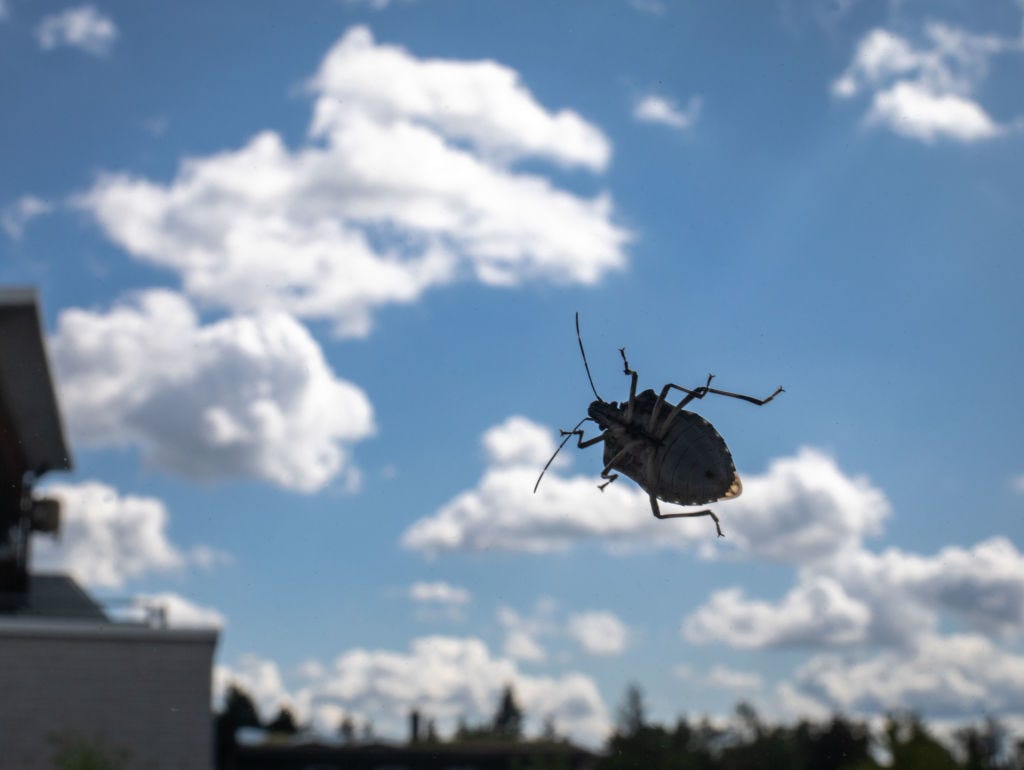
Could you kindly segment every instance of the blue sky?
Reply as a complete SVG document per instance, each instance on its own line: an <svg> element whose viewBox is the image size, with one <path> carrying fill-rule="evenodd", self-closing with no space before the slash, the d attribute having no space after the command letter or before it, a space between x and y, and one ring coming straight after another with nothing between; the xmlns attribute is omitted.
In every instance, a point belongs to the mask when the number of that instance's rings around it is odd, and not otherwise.
<svg viewBox="0 0 1024 770"><path fill-rule="evenodd" d="M645 688L655 718L726 713L742 697L776 720L844 711L869 718L894 707L914 708L939 723L994 714L1024 725L1024 582L1020 316L1024 10L1015 2L576 3L440 1L74 5L6 0L0 4L0 100L0 282L37 285L76 471L48 483L65 504L64 538L36 544L39 565L72 571L100 597L164 601L174 624L220 624L216 687L233 678L254 692L268 717L283 703L325 730L347 715L398 738L408 709L419 706L444 731L491 715L502 685L514 683L536 730L545 717L580 741L598 744L629 681ZM616 348L625 345L643 386L698 385L713 371L721 388L765 397L781 384L787 392L765 408L710 397L698 405L729 443L746 488L741 498L715 505L727 537L717 540L709 520L654 521L643 494L625 478L599 493L600 449L564 451L535 496L530 490L562 427L581 419L591 398L572 326L578 310L597 388L608 401L629 393Z"/></svg>

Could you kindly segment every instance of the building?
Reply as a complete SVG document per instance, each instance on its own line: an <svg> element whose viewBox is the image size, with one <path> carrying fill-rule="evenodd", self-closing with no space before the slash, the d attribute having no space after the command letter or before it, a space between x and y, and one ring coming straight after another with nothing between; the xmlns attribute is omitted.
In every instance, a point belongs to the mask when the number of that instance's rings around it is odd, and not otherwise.
<svg viewBox="0 0 1024 770"><path fill-rule="evenodd" d="M214 764L211 707L211 667L218 634L213 630L188 630L114 621L69 575L34 574L30 568L32 537L58 534L60 510L56 501L38 498L33 492L36 482L47 473L72 468L46 354L35 291L28 289L0 289L0 770L53 770L60 754L105 759L110 767L151 768L155 770L210 770Z"/></svg>

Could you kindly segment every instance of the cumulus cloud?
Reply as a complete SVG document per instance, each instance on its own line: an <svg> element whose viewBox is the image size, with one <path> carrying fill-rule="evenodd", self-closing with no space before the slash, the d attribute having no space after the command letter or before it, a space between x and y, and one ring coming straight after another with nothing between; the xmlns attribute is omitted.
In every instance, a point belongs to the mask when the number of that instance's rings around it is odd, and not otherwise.
<svg viewBox="0 0 1024 770"><path fill-rule="evenodd" d="M362 389L335 376L310 333L290 316L280 312L234 317L203 325L186 299L172 292L151 289L118 304L108 312L71 309L62 312L50 343L62 405L76 443L98 446L138 445L151 462L194 478L256 477L299 492L314 492L341 475L351 487L359 478L350 458L350 446L374 432L372 409Z"/></svg>
<svg viewBox="0 0 1024 770"><path fill-rule="evenodd" d="M813 644L855 644L863 641L871 617L869 607L847 595L838 581L825 577L819 577L800 585L792 591L778 604L748 599L741 588L731 588L715 592L708 601L684 621L682 631L684 638L693 643L723 642L737 648L783 647Z"/></svg>
<svg viewBox="0 0 1024 770"><path fill-rule="evenodd" d="M763 677L755 672L742 671L721 665L714 665L705 677L706 683L712 687L728 689L744 693L761 689L763 685Z"/></svg>
<svg viewBox="0 0 1024 770"><path fill-rule="evenodd" d="M696 544L706 545L714 526L703 520L660 521L652 517L647 494L624 478L600 492L596 488L596 469L593 476L568 476L553 466L545 476L536 494L532 493L541 465L555 449L551 431L522 417L513 417L484 433L487 467L475 488L460 493L434 513L413 523L402 535L403 546L429 554L450 551L476 551L492 549L534 552L563 551L586 541L600 541L611 551L655 547L683 549ZM764 474L744 477L745 495L718 508L732 553L739 557L801 564L830 556L841 550L855 547L867 536L878 533L890 507L884 495L864 478L853 478L843 473L832 458L815 449L802 449L796 456L775 460ZM571 450L558 457L564 468L572 460Z"/></svg>
<svg viewBox="0 0 1024 770"><path fill-rule="evenodd" d="M228 682L237 682L253 694L264 716L272 713L284 703L293 708L301 721L311 720L319 729L336 731L338 714L346 714L361 722L371 722L379 734L402 738L406 733L406 715L414 708L436 722L441 733L451 733L460 718L472 724L491 719L505 685L511 685L529 720L532 714L538 723L527 722L527 733L539 733L541 715L550 715L559 733L594 747L604 740L610 725L608 712L592 679L575 671L555 676L532 676L521 673L513 661L492 655L485 643L475 638L432 636L413 640L408 651L353 649L340 654L331 664L309 660L297 677L296 685L289 690L274 662L254 656L244 656L237 666L219 666L216 673L217 690L222 693Z"/></svg>
<svg viewBox="0 0 1024 770"><path fill-rule="evenodd" d="M33 543L33 559L38 568L65 571L88 586L102 588L121 588L129 580L149 574L174 572L188 565L204 562L211 549L203 548L193 553L183 552L169 540L167 530L168 514L163 503L154 498L120 494L115 488L97 481L87 481L76 484L51 484L45 487L46 495L61 501L61 533L57 538L37 537Z"/></svg>
<svg viewBox="0 0 1024 770"><path fill-rule="evenodd" d="M26 227L30 221L53 211L53 204L41 198L31 195L24 195L14 203L4 208L0 215L0 226L11 239L18 240L23 236Z"/></svg>
<svg viewBox="0 0 1024 770"><path fill-rule="evenodd" d="M339 335L366 336L375 310L389 304L414 302L429 288L469 278L500 287L535 281L590 285L623 266L629 234L613 221L613 206L606 193L588 199L555 187L547 176L514 168L519 159L537 159L599 172L607 165L611 146L600 131L571 110L549 111L537 102L514 70L494 62L418 59L400 47L376 43L367 27L353 27L330 49L308 86L316 100L307 143L293 150L273 131L261 131L240 148L184 161L172 182L163 184L123 173L105 173L77 201L92 214L108 237L135 257L180 273L185 291L208 304L243 311L273 307L301 317L331 319Z"/></svg>
<svg viewBox="0 0 1024 770"><path fill-rule="evenodd" d="M910 648L924 635L936 632L945 616L985 634L1009 637L1024 633L1024 556L1006 538L993 538L968 549L952 545L929 557L893 548L877 554L864 550L845 551L830 562L801 570L797 584L778 602L749 599L739 587L714 592L710 599L683 621L682 636L692 643L722 643L734 648L837 647L864 646Z"/></svg>
<svg viewBox="0 0 1024 770"><path fill-rule="evenodd" d="M464 610L471 600L471 594L467 589L449 584L443 581L436 581L430 582L420 581L411 585L408 590L408 598L417 606L415 611L417 619L427 621L435 621L440 619L457 621L462 620Z"/></svg>
<svg viewBox="0 0 1024 770"><path fill-rule="evenodd" d="M861 40L849 66L832 84L832 93L840 99L851 99L867 91L872 98L865 119L867 125L881 125L900 135L925 142L932 142L941 138L964 142L972 142L993 138L1005 132L1006 126L993 119L975 98L975 92L987 75L990 59L999 53L1020 50L1019 42L992 36L975 35L964 30L932 21L925 27L923 39L919 45L886 29L873 29Z"/></svg>
<svg viewBox="0 0 1024 770"><path fill-rule="evenodd" d="M909 710L932 717L951 717L962 718L966 715L1024 712L1024 657L1002 649L984 636L970 634L933 635L929 633L911 650L886 652L877 656L861 659L829 655L815 657L798 670L795 680L797 691L841 712L881 712L893 710Z"/></svg>
<svg viewBox="0 0 1024 770"><path fill-rule="evenodd" d="M536 604L531 614L524 615L508 607L500 607L497 614L498 620L505 632L504 654L510 658L526 662L539 663L546 661L548 657L547 651L540 641L545 637L550 638L556 634L558 629L555 619L556 604L552 599L542 598Z"/></svg>
<svg viewBox="0 0 1024 770"><path fill-rule="evenodd" d="M586 653L597 656L614 656L624 652L630 638L630 632L627 626L611 611L591 611L572 615L568 622L568 632L577 642Z"/></svg>
<svg viewBox="0 0 1024 770"><path fill-rule="evenodd" d="M109 53L118 35L117 25L111 19L100 12L92 5L84 5L67 9L59 13L46 15L37 27L36 34L40 48L46 52L63 46L76 48L86 53L97 56L103 56Z"/></svg>
<svg viewBox="0 0 1024 770"><path fill-rule="evenodd" d="M702 102L699 96L690 97L685 108L681 109L671 98L655 94L648 94L638 99L634 105L633 117L640 122L659 124L682 131L691 128L699 118Z"/></svg>

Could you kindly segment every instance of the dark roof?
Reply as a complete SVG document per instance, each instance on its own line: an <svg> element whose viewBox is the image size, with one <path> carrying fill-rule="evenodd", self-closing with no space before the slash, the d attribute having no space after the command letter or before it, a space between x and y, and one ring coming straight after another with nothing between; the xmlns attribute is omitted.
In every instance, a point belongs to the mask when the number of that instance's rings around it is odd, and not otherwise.
<svg viewBox="0 0 1024 770"><path fill-rule="evenodd" d="M44 344L36 293L32 288L0 288L0 400L9 419L24 467L38 475L50 470L69 470L71 466L70 454L66 444Z"/></svg>
<svg viewBox="0 0 1024 770"><path fill-rule="evenodd" d="M71 619L83 621L109 622L108 618L99 605L69 576L61 574L30 574L28 580L28 591L21 599L18 606L10 611L0 612L0 615L53 619Z"/></svg>

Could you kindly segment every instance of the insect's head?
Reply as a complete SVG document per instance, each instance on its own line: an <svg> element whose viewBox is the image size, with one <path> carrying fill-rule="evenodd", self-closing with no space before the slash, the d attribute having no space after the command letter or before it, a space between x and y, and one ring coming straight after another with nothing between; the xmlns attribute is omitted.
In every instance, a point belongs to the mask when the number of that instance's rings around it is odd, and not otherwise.
<svg viewBox="0 0 1024 770"><path fill-rule="evenodd" d="M597 423L601 430L605 430L612 425L621 422L621 412L617 402L607 402L599 399L592 402L589 406L587 411L590 419Z"/></svg>

